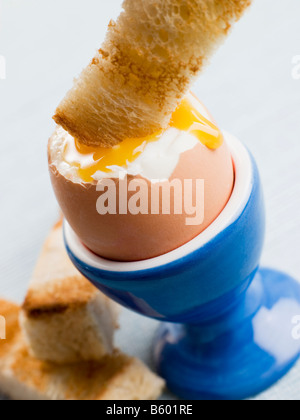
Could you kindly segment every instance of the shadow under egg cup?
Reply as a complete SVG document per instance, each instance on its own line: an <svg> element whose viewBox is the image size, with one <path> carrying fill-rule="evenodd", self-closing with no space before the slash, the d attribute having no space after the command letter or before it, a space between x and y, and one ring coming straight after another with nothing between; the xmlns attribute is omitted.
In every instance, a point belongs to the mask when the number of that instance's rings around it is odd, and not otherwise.
<svg viewBox="0 0 300 420"><path fill-rule="evenodd" d="M300 319L300 285L293 279L277 271L259 268L265 233L265 215L263 194L256 164L244 146L232 136L226 135L232 153L236 174L235 186L230 200L221 214L209 228L187 244L165 255L145 261L125 263L106 260L94 255L83 245L67 223L64 230L67 250L71 259L80 272L105 294L122 305L140 314L163 321L155 340L154 353L158 371L167 382L169 389L184 399L243 399L254 395L269 387L287 373L300 356L300 328L296 326Z"/></svg>

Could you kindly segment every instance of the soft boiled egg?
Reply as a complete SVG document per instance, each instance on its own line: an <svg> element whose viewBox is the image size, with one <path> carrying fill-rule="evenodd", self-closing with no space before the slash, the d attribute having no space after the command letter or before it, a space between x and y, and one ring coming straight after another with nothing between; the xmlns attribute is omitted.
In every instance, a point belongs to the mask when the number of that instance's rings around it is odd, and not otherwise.
<svg viewBox="0 0 300 420"><path fill-rule="evenodd" d="M182 102L174 113L168 129L146 138L138 139L128 139L111 149L85 147L60 127L56 131L50 139L48 148L50 175L56 196L67 221L86 247L101 257L118 261L136 261L152 258L174 250L200 234L215 220L225 207L232 193L234 182L234 169L230 152L221 132L204 106L190 93Z"/></svg>

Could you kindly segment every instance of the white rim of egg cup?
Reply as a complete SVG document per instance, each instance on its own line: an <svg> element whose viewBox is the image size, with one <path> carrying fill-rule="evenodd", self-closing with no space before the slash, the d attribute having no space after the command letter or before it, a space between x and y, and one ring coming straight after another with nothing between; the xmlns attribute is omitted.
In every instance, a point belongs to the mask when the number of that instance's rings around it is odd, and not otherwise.
<svg viewBox="0 0 300 420"><path fill-rule="evenodd" d="M96 255L87 249L66 221L64 225L65 240L71 252L83 263L96 269L111 272L131 272L142 271L164 266L184 257L203 247L221 232L235 222L242 212L249 199L252 190L253 178L253 172L251 159L249 153L243 144L237 138L224 131L225 138L231 152L235 168L235 182L232 194L225 208L210 226L199 235L187 243L176 249L166 254L150 259L133 262L121 262L109 260Z"/></svg>

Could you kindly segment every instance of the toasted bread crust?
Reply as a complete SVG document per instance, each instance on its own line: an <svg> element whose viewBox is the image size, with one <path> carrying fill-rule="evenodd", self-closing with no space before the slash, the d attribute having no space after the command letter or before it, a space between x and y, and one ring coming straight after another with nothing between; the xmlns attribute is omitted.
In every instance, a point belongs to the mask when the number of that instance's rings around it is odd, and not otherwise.
<svg viewBox="0 0 300 420"><path fill-rule="evenodd" d="M40 361L29 353L23 334L18 323L21 308L11 303L0 299L0 313L7 321L7 339L0 342L0 390L12 398L22 400L112 400L156 399L160 394L165 383L138 360L116 351L111 355L106 356L99 362L87 362L74 365L59 365Z"/></svg>
<svg viewBox="0 0 300 420"><path fill-rule="evenodd" d="M100 292L78 272L71 262L64 247L62 225L61 220L53 229L46 241L39 259L24 302L20 316L21 325L31 353L39 359L61 364L68 363L76 363L91 360L99 360L104 356L113 351L114 330L118 327L117 321L119 312L117 305Z"/></svg>
<svg viewBox="0 0 300 420"><path fill-rule="evenodd" d="M27 316L35 318L47 315L62 313L70 309L80 308L87 304L98 292L96 288L81 275L74 267L66 254L62 238L62 221L59 221L52 230L43 247L41 255L35 270L31 284L34 285L40 285L40 287L29 287L22 309L26 312Z"/></svg>
<svg viewBox="0 0 300 420"><path fill-rule="evenodd" d="M88 67L84 70L72 89L58 107L53 119L82 143L92 146L100 145L110 147L127 138L143 137L167 127L173 112L183 97L188 91L194 79L202 69L208 58L227 34L234 22L239 19L245 9L251 4L251 0L125 0L123 4L124 9L116 23L110 23L106 40Z"/></svg>
<svg viewBox="0 0 300 420"><path fill-rule="evenodd" d="M38 318L55 314L60 314L66 312L67 310L71 310L85 306L95 294L97 291L92 284L91 284L78 273L78 276L70 277L62 279L50 292L48 288L33 291L29 289L22 308L26 313L28 317L34 318Z"/></svg>

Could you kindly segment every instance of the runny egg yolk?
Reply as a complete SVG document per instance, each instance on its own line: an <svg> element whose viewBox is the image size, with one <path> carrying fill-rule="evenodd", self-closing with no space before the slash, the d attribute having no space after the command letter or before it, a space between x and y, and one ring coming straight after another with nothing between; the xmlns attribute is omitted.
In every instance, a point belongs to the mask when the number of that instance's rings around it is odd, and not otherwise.
<svg viewBox="0 0 300 420"><path fill-rule="evenodd" d="M148 143L158 141L164 131L162 131L146 137L134 139L126 139L121 143L111 148L96 147L89 147L81 144L72 138L66 144L64 152L64 160L69 164L78 168L78 174L83 181L88 183L93 182L93 175L99 171L108 173L113 170L109 167L116 166L123 167L132 162L143 152ZM173 114L169 126L189 133L197 137L202 144L211 149L216 149L222 145L223 141L223 136L221 132L215 124L203 116L199 110L195 108L189 99L185 97Z"/></svg>

